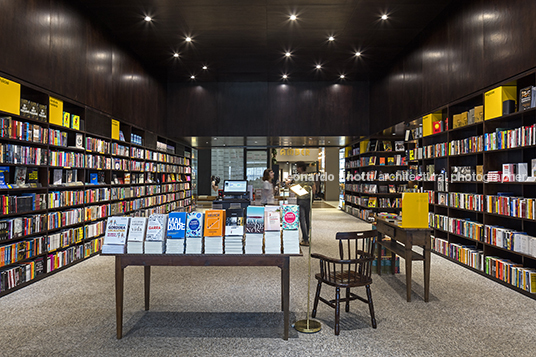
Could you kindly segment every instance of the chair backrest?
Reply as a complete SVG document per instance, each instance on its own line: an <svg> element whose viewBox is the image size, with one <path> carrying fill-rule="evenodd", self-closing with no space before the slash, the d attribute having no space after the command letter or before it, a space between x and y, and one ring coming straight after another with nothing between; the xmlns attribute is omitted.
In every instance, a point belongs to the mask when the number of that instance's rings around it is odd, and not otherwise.
<svg viewBox="0 0 536 357"><path fill-rule="evenodd" d="M336 238L339 242L339 255L341 260L362 259L367 259L367 261L353 267L353 269L358 270L361 275L365 277L371 277L372 263L374 256L375 243L378 236L378 230L367 230L369 231L351 232L339 232L336 234ZM348 266L350 270L352 267Z"/></svg>

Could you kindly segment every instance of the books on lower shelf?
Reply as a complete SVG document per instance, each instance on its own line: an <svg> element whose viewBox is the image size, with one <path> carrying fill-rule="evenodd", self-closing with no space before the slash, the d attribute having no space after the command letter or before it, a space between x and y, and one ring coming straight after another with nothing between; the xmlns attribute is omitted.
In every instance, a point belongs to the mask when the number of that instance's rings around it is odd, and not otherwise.
<svg viewBox="0 0 536 357"><path fill-rule="evenodd" d="M104 243L102 249L102 253L107 254L125 254L125 245L127 237L129 224L129 217L109 217L107 221L106 234L105 232Z"/></svg>

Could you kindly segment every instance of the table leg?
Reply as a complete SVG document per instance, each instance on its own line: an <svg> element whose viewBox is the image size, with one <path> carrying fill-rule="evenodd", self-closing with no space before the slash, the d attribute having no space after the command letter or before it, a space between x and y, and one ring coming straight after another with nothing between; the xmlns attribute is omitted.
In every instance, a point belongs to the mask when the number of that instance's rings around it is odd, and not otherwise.
<svg viewBox="0 0 536 357"><path fill-rule="evenodd" d="M282 282L283 300L284 322L284 340L288 340L289 330L289 269L289 257L285 257L282 269Z"/></svg>
<svg viewBox="0 0 536 357"><path fill-rule="evenodd" d="M144 277L145 297L145 311L149 311L150 291L150 283L151 267L149 266L144 266Z"/></svg>
<svg viewBox="0 0 536 357"><path fill-rule="evenodd" d="M393 252L391 252L390 265L391 274L394 275L396 272L396 254Z"/></svg>
<svg viewBox="0 0 536 357"><path fill-rule="evenodd" d="M426 302L430 301L429 300L429 291L430 277L431 255L431 249L429 239L430 239L428 236L426 243L424 247L424 300Z"/></svg>
<svg viewBox="0 0 536 357"><path fill-rule="evenodd" d="M122 330L123 308L123 301L124 279L124 269L121 263L121 256L116 256L115 282L116 292L116 321L117 339L122 339Z"/></svg>
<svg viewBox="0 0 536 357"><path fill-rule="evenodd" d="M406 257L405 256L406 267L406 277L407 297L407 302L411 302L411 293L412 271L412 245L406 242L405 247L405 251Z"/></svg>
<svg viewBox="0 0 536 357"><path fill-rule="evenodd" d="M380 277L381 275L381 263L382 257L381 255L382 247L380 243L377 243L377 273ZM382 238L381 234L380 236L380 240Z"/></svg>

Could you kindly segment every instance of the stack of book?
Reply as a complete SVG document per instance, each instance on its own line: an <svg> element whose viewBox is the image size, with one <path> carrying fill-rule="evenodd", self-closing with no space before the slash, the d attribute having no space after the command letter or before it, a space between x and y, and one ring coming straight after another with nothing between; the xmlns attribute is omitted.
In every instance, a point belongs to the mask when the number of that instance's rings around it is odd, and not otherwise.
<svg viewBox="0 0 536 357"><path fill-rule="evenodd" d="M186 218L186 212L171 212L168 217L166 245L166 254L183 254L185 249Z"/></svg>
<svg viewBox="0 0 536 357"><path fill-rule="evenodd" d="M279 206L265 206L265 254L281 254L281 212Z"/></svg>
<svg viewBox="0 0 536 357"><path fill-rule="evenodd" d="M225 210L207 210L205 213L205 245L204 250L205 254L223 254L223 242L225 215Z"/></svg>
<svg viewBox="0 0 536 357"><path fill-rule="evenodd" d="M225 254L243 254L244 221L244 208L230 208L226 210L226 225L225 229L224 250Z"/></svg>
<svg viewBox="0 0 536 357"><path fill-rule="evenodd" d="M165 235L167 223L167 215L163 214L153 214L148 218L147 229L145 244L145 254L163 254L165 250Z"/></svg>
<svg viewBox="0 0 536 357"><path fill-rule="evenodd" d="M186 245L185 252L187 254L202 254L203 229L204 223L203 217L204 219L203 213L194 212L187 215L186 238L185 247Z"/></svg>
<svg viewBox="0 0 536 357"><path fill-rule="evenodd" d="M125 254L125 244L126 242L129 224L129 217L109 217L107 221L107 226L102 249L102 254Z"/></svg>
<svg viewBox="0 0 536 357"><path fill-rule="evenodd" d="M245 254L263 254L263 244L264 222L264 206L247 206L246 224L245 245Z"/></svg>
<svg viewBox="0 0 536 357"><path fill-rule="evenodd" d="M299 206L295 205L282 205L282 226L283 232L282 236L283 240L283 254L300 254L299 239Z"/></svg>
<svg viewBox="0 0 536 357"><path fill-rule="evenodd" d="M127 243L127 254L144 254L144 240L146 231L147 221L147 217L132 217L130 220L130 225L128 238Z"/></svg>

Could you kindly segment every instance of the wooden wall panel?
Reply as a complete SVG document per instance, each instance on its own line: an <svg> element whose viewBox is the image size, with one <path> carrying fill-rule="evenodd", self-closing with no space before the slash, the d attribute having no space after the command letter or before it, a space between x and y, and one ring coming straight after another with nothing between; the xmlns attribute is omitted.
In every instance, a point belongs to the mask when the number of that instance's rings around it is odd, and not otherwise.
<svg viewBox="0 0 536 357"><path fill-rule="evenodd" d="M473 93L490 87L520 73L536 67L536 49L534 45L536 26L533 16L536 11L536 2L529 2L521 0L504 1L498 0L475 0L471 1L456 1L436 20L421 35L405 53L386 73L384 77L374 80L371 85L371 131L374 132L400 121L398 107L406 114L403 120L410 120L430 112L448 103ZM391 109L387 117L381 103ZM378 120L386 121L387 125L379 126ZM400 92L406 93L402 97L398 96ZM419 71L419 61L423 64Z"/></svg>

